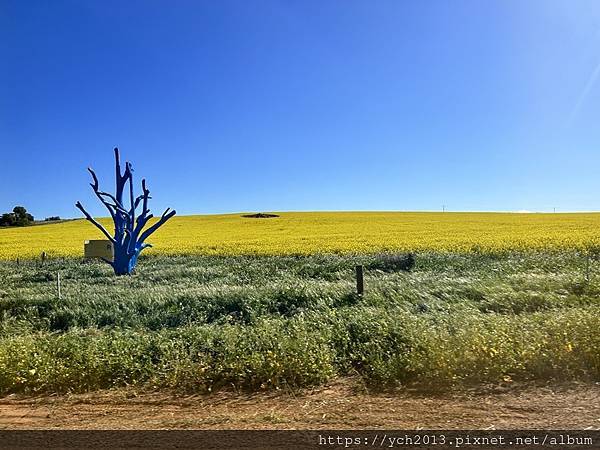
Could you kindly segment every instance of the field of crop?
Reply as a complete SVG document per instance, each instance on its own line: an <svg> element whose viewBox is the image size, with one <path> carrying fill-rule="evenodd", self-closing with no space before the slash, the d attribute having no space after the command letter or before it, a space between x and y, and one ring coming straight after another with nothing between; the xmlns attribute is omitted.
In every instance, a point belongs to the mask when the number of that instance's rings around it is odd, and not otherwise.
<svg viewBox="0 0 600 450"><path fill-rule="evenodd" d="M0 231L0 393L85 391L129 385L207 392L224 387L255 389L305 386L323 383L340 376L359 375L366 383L381 386L414 383L445 388L456 384L521 380L600 379L600 280L595 276L597 251L600 240L600 214L400 213L282 213L279 218L254 219L233 215L177 217L153 236L154 249L148 251L132 277L115 277L106 263L80 261L83 240L102 237L92 225L83 220ZM417 264L410 273L382 265L381 251L411 251ZM366 295L355 294L354 265L366 266ZM61 299L56 295L56 273L61 272ZM44 250L51 258L44 263L34 259Z"/></svg>
<svg viewBox="0 0 600 450"><path fill-rule="evenodd" d="M470 213L340 212L320 212L316 213L282 213L279 218L261 219L242 218L241 214L175 217L150 238L155 248L147 250L147 254L180 255L234 255L245 254L278 255L328 253L372 253L380 251L426 251L496 253L509 251L579 249L600 246L600 213L554 214ZM84 239L103 239L102 234L86 220L76 220L57 224L23 228L0 229L0 259L9 260L38 257L44 250L49 256L82 256ZM105 219L103 223L110 232L110 221Z"/></svg>
<svg viewBox="0 0 600 450"><path fill-rule="evenodd" d="M253 256L160 256L143 258L134 277L115 277L105 263L84 263L76 259L0 263L0 393L88 391L119 386L132 386L200 392L229 388L255 390L313 385L348 375L359 376L367 383L379 387L413 383L444 389L457 384L527 380L575 379L596 381L600 379L600 279L596 275L596 263L573 251L500 254L418 253L412 272L390 271L373 255ZM365 296L355 295L354 265L366 266ZM56 274L61 271L62 299L56 297Z"/></svg>

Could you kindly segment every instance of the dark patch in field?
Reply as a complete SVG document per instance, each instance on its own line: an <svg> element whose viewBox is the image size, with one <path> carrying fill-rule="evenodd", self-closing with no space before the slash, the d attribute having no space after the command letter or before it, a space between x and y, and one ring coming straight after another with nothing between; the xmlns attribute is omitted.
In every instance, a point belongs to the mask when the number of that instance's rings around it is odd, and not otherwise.
<svg viewBox="0 0 600 450"><path fill-rule="evenodd" d="M261 213L258 213L254 214L242 215L242 217L247 218L275 218L280 216L275 214Z"/></svg>

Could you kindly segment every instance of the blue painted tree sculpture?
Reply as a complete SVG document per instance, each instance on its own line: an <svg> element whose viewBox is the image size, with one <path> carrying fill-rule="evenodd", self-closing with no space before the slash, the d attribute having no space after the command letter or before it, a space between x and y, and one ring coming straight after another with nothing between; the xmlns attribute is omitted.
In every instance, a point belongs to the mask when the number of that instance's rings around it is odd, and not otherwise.
<svg viewBox="0 0 600 450"><path fill-rule="evenodd" d="M140 252L151 245L145 242L147 238L172 217L177 213L168 207L157 222L143 230L147 223L153 217L148 208L148 201L151 197L150 192L147 188L145 178L141 182L142 194L134 198L133 177L133 170L130 162L125 162L125 171L121 173L119 149L115 147L116 185L116 191L114 195L100 190L97 176L92 169L88 168L93 180L90 184L95 194L108 210L114 223L114 237L109 232L87 212L79 201L75 205L85 215L86 219L96 226L113 243L114 255L112 261L101 258L112 266L116 275L128 275L132 273L137 263ZM124 208L123 196L128 183L129 209ZM136 217L136 210L141 202L142 208L141 213Z"/></svg>

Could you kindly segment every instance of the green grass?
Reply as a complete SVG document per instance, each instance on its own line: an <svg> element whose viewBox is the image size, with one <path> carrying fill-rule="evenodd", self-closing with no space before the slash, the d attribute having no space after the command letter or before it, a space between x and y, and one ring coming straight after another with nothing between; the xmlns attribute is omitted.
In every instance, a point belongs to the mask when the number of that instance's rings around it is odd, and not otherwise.
<svg viewBox="0 0 600 450"><path fill-rule="evenodd" d="M114 277L106 264L53 259L42 266L34 262L0 264L0 393L85 391L124 385L173 388L204 392L225 387L256 389L306 386L323 383L337 376L360 375L371 385L380 387L414 382L438 388L461 384L507 380L600 379L600 280L592 275L587 283L584 257L574 252L531 253L495 255L419 253L413 273L366 270L364 297L354 295L354 264L372 265L376 255L257 256L144 257L134 277ZM61 272L63 299L56 299L56 273Z"/></svg>

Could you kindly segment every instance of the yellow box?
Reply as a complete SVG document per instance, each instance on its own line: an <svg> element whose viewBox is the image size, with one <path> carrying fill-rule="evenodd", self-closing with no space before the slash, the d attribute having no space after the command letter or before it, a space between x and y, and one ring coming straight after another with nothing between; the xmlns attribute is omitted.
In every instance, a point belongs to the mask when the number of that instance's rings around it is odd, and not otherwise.
<svg viewBox="0 0 600 450"><path fill-rule="evenodd" d="M108 240L86 240L84 243L84 258L104 258L112 260L113 258L113 244Z"/></svg>

